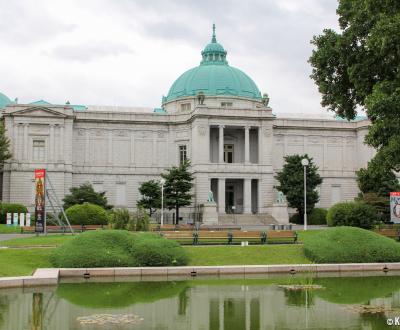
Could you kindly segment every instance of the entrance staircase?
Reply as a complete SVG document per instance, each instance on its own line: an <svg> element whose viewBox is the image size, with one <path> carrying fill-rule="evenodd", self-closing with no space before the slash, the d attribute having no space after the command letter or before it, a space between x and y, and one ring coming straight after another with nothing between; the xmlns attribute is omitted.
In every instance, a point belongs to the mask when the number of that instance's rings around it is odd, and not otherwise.
<svg viewBox="0 0 400 330"><path fill-rule="evenodd" d="M258 214L222 214L218 215L218 225L227 225L250 226L254 226L261 225L263 226L273 224L279 224L270 214L264 213Z"/></svg>

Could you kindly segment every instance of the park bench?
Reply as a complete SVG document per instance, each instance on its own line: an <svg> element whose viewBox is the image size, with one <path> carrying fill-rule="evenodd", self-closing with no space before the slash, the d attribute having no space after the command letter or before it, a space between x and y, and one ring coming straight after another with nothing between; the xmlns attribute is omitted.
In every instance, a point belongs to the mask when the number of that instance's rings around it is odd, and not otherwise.
<svg viewBox="0 0 400 330"><path fill-rule="evenodd" d="M160 234L163 238L174 240L182 244L194 244L194 233L190 231L161 231Z"/></svg>
<svg viewBox="0 0 400 330"><path fill-rule="evenodd" d="M235 230L228 233L228 236L230 236L230 240L229 238L228 243L229 244L241 243L242 241L246 241L250 243L261 244L265 244L266 240L266 236L265 232L259 231L243 231Z"/></svg>
<svg viewBox="0 0 400 330"><path fill-rule="evenodd" d="M72 228L74 232L81 232L89 230L104 229L104 225L71 225ZM70 232L70 230L69 226L65 226L47 225L45 230L49 233L66 233ZM21 227L21 233L35 233L35 228L34 226L26 227L28 226L25 226Z"/></svg>
<svg viewBox="0 0 400 330"><path fill-rule="evenodd" d="M193 243L194 245L203 244L230 244L231 240L230 239L229 233L226 231L198 231L193 233Z"/></svg>
<svg viewBox="0 0 400 330"><path fill-rule="evenodd" d="M236 230L239 231L241 230L241 226L235 225L212 225L214 226L201 225L199 228L199 230L204 231L232 231Z"/></svg>
<svg viewBox="0 0 400 330"><path fill-rule="evenodd" d="M270 230L266 232L266 243L286 243L289 241L293 241L293 243L297 243L297 234L295 231L289 230Z"/></svg>
<svg viewBox="0 0 400 330"><path fill-rule="evenodd" d="M392 228L381 228L379 229L375 229L374 232L384 236L398 240L400 240L400 232L398 229Z"/></svg>
<svg viewBox="0 0 400 330"><path fill-rule="evenodd" d="M158 224L151 224L150 226L150 230L153 231L191 231L195 228L194 227L193 225L185 224L178 225L170 224L165 224L162 226Z"/></svg>

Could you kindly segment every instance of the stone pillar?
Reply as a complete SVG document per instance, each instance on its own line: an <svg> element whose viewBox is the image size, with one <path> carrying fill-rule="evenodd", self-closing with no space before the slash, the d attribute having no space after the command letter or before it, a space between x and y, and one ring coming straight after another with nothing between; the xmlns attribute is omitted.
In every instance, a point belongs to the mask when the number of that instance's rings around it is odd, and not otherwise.
<svg viewBox="0 0 400 330"><path fill-rule="evenodd" d="M13 144L13 158L16 160L18 160L18 140L19 126L20 125L16 124L14 126L14 137L12 142Z"/></svg>
<svg viewBox="0 0 400 330"><path fill-rule="evenodd" d="M59 129L60 132L59 137L59 153L58 158L59 162L62 162L64 159L64 142L65 144L64 135L64 125L61 125Z"/></svg>
<svg viewBox="0 0 400 330"><path fill-rule="evenodd" d="M108 133L108 160L107 160L109 165L112 165L113 161L113 132L111 129Z"/></svg>
<svg viewBox="0 0 400 330"><path fill-rule="evenodd" d="M258 134L257 139L258 137L258 154L257 161L258 159L258 164L262 164L263 163L262 158L263 160L263 144L262 135L262 131L261 127L258 127Z"/></svg>
<svg viewBox="0 0 400 330"><path fill-rule="evenodd" d="M54 124L50 124L50 137L49 154L49 160L52 162L56 161L55 160L54 153L55 147L54 149L55 143L55 135Z"/></svg>
<svg viewBox="0 0 400 330"><path fill-rule="evenodd" d="M250 214L251 212L251 179L246 179L248 178L244 179L244 189L243 193L244 197L244 213L246 214Z"/></svg>
<svg viewBox="0 0 400 330"><path fill-rule="evenodd" d="M130 162L131 166L134 166L135 164L135 138L133 130L131 133L130 142Z"/></svg>
<svg viewBox="0 0 400 330"><path fill-rule="evenodd" d="M152 147L152 165L157 165L157 134L154 130L153 134ZM188 148L187 151L188 153ZM179 166L179 161L178 164Z"/></svg>
<svg viewBox="0 0 400 330"><path fill-rule="evenodd" d="M225 178L219 178L218 181L218 213L221 214L225 214Z"/></svg>
<svg viewBox="0 0 400 330"><path fill-rule="evenodd" d="M90 130L88 129L86 130L85 141L85 165L88 165L90 162Z"/></svg>
<svg viewBox="0 0 400 330"><path fill-rule="evenodd" d="M27 124L24 124L24 154L23 159L27 161L28 161L28 132L29 124L25 123Z"/></svg>
<svg viewBox="0 0 400 330"><path fill-rule="evenodd" d="M224 127L225 127L224 125L220 125L219 128L219 163L223 163L224 161Z"/></svg>
<svg viewBox="0 0 400 330"><path fill-rule="evenodd" d="M249 126L245 126L245 162L247 165L250 161L250 149L249 132L250 128Z"/></svg>

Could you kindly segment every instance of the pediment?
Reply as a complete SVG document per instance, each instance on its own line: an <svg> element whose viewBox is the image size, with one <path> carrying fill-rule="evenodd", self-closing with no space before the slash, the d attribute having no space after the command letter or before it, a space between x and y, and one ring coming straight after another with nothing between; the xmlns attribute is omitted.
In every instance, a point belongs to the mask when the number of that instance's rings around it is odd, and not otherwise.
<svg viewBox="0 0 400 330"><path fill-rule="evenodd" d="M33 106L31 107L14 111L10 113L10 115L15 116L23 116L42 117L51 117L64 118L68 117L67 115L59 111L42 106Z"/></svg>

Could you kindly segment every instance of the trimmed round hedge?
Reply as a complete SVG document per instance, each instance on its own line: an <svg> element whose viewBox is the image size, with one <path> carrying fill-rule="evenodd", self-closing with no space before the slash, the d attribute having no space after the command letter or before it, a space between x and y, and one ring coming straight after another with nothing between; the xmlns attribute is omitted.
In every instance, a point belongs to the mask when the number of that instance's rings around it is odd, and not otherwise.
<svg viewBox="0 0 400 330"><path fill-rule="evenodd" d="M326 225L327 223L327 218L326 220L328 210L321 208L314 208L311 213L311 214L308 215L307 222L310 225ZM303 224L304 220L302 216L301 218L297 212L290 217L289 221L290 223L299 224Z"/></svg>
<svg viewBox="0 0 400 330"><path fill-rule="evenodd" d="M68 241L54 251L49 259L54 267L65 268L113 267L162 266L186 265L188 261L187 253L177 242L169 241L154 234L146 233L136 233L134 234L124 230L97 230L80 234L73 239Z"/></svg>
<svg viewBox="0 0 400 330"><path fill-rule="evenodd" d="M342 227L328 228L311 237L313 238L304 240L304 249L306 257L312 261L318 263L358 263L381 262L400 262L400 244L394 240L364 229L353 227L346 227Z"/></svg>
<svg viewBox="0 0 400 330"><path fill-rule="evenodd" d="M106 211L101 207L97 205L88 203L82 204L77 204L70 207L66 210L66 214L69 220L72 225L106 225L108 222L108 215Z"/></svg>
<svg viewBox="0 0 400 330"><path fill-rule="evenodd" d="M360 202L345 202L341 203L338 203L332 206L329 210L327 216L327 220L328 226L349 226L358 227L362 228L369 229L373 228L374 224L379 220L379 216L377 210L373 206Z"/></svg>

